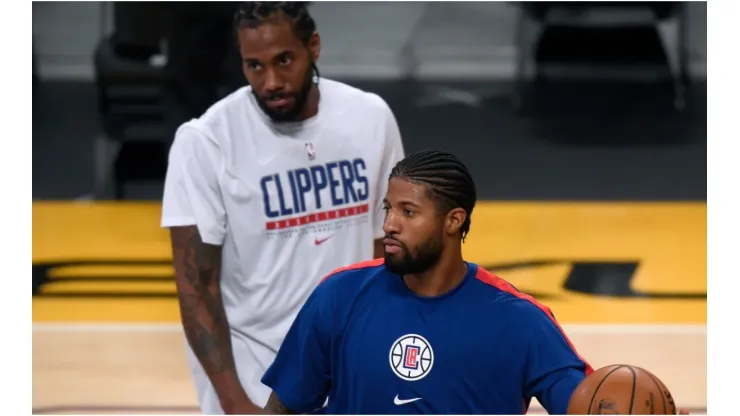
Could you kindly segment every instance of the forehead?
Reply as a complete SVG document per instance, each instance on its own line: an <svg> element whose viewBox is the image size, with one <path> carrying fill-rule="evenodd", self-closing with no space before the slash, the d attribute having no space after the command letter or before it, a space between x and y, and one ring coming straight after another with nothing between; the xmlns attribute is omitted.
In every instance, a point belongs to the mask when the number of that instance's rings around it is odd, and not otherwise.
<svg viewBox="0 0 740 416"><path fill-rule="evenodd" d="M406 203L409 202L420 206L433 203L433 202L429 196L427 185L423 184L412 182L407 179L395 177L389 181L386 199L392 204Z"/></svg>
<svg viewBox="0 0 740 416"><path fill-rule="evenodd" d="M240 28L238 32L240 43L240 47L243 57L253 57L255 58L278 55L288 50L294 50L302 46L300 40L296 37L291 23L281 18L275 17L265 21L254 27L245 26Z"/></svg>

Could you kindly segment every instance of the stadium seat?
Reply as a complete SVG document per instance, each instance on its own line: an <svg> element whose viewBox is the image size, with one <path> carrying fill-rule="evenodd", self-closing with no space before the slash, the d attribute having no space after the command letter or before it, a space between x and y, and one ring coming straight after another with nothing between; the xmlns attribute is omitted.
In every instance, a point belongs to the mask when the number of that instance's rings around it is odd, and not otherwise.
<svg viewBox="0 0 740 416"><path fill-rule="evenodd" d="M153 55L145 52L146 49L128 46L118 43L115 35L103 39L96 51L95 58L96 81L104 135L96 141L95 169L97 193L106 194L112 181L115 199L124 199L124 184L131 180L143 180L164 177L164 169L166 165L167 138L168 134L165 114L163 90L163 70L150 62Z"/></svg>
<svg viewBox="0 0 740 416"><path fill-rule="evenodd" d="M162 182L166 174L167 156L177 125L197 114L183 114L171 92L169 76L165 68L167 57L165 21L172 16L174 7L192 7L179 2L120 2L113 3L116 28L113 35L102 39L95 51L95 73L104 134L96 140L95 163L96 197L104 197L112 192L116 199L125 199L125 185L130 182L143 181ZM219 98L244 84L240 61L234 50L224 60L223 66L219 68L217 87ZM223 20L223 16L211 10L227 9L226 26L230 23L232 3L214 4L209 8L202 4L205 16Z"/></svg>
<svg viewBox="0 0 740 416"><path fill-rule="evenodd" d="M529 80L534 79L535 83L544 78L542 66L538 59L538 50L544 34L548 29L556 28L562 31L569 30L580 30L577 40L571 46L574 50L582 46L580 39L586 39L590 33L597 33L596 29L603 28L622 29L626 31L655 30L659 38L658 45L667 62L673 87L673 105L678 110L683 110L685 106L685 94L688 82L687 65L687 49L685 37L686 14L684 4L676 2L638 2L634 3L616 2L601 3L595 2L531 2L519 4L516 32L516 45L517 53L514 97L513 102L517 109L524 107L525 86ZM595 74L601 74L606 77L613 76L620 77L619 70L604 64L606 71L598 71L597 65L593 65L588 71L570 72L578 77ZM644 46L626 42L610 49L636 50ZM602 48L609 49L610 45L606 44Z"/></svg>
<svg viewBox="0 0 740 416"><path fill-rule="evenodd" d="M124 199L124 185L129 181L159 179L164 177L166 166L166 156L169 146L164 87L164 76L158 33L146 33L143 37L140 29L132 31L124 30L132 25L126 21L138 19L138 25L151 26L140 20L143 9L133 10L125 4L114 3L116 24L115 34L103 38L95 50L94 63L100 115L104 134L96 139L95 162L96 197L108 196L112 185L115 199Z"/></svg>

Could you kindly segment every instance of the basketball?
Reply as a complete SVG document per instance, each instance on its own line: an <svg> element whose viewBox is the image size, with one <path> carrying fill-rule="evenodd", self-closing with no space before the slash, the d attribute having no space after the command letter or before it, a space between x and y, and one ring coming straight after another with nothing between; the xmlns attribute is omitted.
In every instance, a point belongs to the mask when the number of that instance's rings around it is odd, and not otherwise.
<svg viewBox="0 0 740 416"><path fill-rule="evenodd" d="M583 380L578 386L571 397L568 409L568 414L644 414L673 415L677 414L677 409L670 391L655 375L642 368L629 365L611 365L597 370Z"/></svg>

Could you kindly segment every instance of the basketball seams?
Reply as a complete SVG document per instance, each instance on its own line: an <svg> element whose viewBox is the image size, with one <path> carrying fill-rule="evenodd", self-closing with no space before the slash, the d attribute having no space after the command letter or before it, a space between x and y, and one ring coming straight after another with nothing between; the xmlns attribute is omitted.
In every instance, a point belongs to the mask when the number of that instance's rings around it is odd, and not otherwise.
<svg viewBox="0 0 740 416"><path fill-rule="evenodd" d="M607 373L599 383L595 389L593 393L592 397L589 403L588 414L592 414L592 409L594 400L595 400L599 390L600 389L602 385L611 374L623 367L625 367L623 365L619 365Z"/></svg>
<svg viewBox="0 0 740 416"><path fill-rule="evenodd" d="M653 382L656 386L661 398L662 399L664 412L668 413L668 409L664 392L664 390L657 378L650 372L646 370L644 372L649 375Z"/></svg>
<svg viewBox="0 0 740 416"><path fill-rule="evenodd" d="M569 402L568 411L580 414L613 414L613 412L622 412L617 414L676 414L676 406L667 407L667 402L673 403L671 394L661 380L644 368L626 364L613 364L599 369L578 385ZM660 395L664 405L663 409L657 408L655 394Z"/></svg>
<svg viewBox="0 0 740 416"><path fill-rule="evenodd" d="M630 414L634 414L634 401L635 397L637 376L635 371L633 367L629 366L626 366L630 371L632 375L632 389L630 399Z"/></svg>

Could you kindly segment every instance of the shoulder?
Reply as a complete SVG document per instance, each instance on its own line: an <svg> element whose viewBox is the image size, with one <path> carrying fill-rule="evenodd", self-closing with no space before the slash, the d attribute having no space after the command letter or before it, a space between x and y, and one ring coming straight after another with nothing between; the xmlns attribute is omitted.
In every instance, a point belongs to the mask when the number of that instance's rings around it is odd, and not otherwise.
<svg viewBox="0 0 740 416"><path fill-rule="evenodd" d="M235 115L242 117L245 115L245 110L251 108L253 105L251 98L251 86L244 86L227 95L215 103L210 107L197 119L200 125L210 126L225 119L229 119Z"/></svg>
<svg viewBox="0 0 740 416"><path fill-rule="evenodd" d="M247 86L238 89L215 103L210 107L199 117L190 120L181 125L176 135L176 140L180 135L191 136L200 137L211 142L218 146L224 146L223 140L227 140L231 136L228 132L240 126L235 126L235 123L250 123L254 113L251 108L252 104L250 97L251 88Z"/></svg>
<svg viewBox="0 0 740 416"><path fill-rule="evenodd" d="M350 280L354 278L354 282L361 281L372 278L384 269L384 259L382 258L372 260L354 263L334 270L323 277L318 286L327 286L347 284Z"/></svg>
<svg viewBox="0 0 740 416"><path fill-rule="evenodd" d="M380 258L373 260L355 263L334 270L323 277L316 289L317 291L334 296L339 295L346 299L362 291L362 288L368 285L385 270L384 265L384 259Z"/></svg>
<svg viewBox="0 0 740 416"><path fill-rule="evenodd" d="M497 307L503 308L513 313L507 316L514 318L522 324L534 324L539 321L554 322L554 315L549 307L538 301L529 295L520 291L506 280L478 266L476 278L480 285L484 287L484 291L487 292L484 296L492 297L494 301L493 304Z"/></svg>
<svg viewBox="0 0 740 416"><path fill-rule="evenodd" d="M221 148L220 143L216 140L214 135L203 129L198 124L191 120L180 126L177 130L172 144L169 151L169 159L170 163L182 160L208 161L213 162L221 157Z"/></svg>
<svg viewBox="0 0 740 416"><path fill-rule="evenodd" d="M345 102L351 102L353 107L364 112L367 115L376 115L379 117L386 117L393 114L390 107L386 101L380 95L337 81L323 78L319 80L322 93L328 94L332 100L338 103Z"/></svg>
<svg viewBox="0 0 740 416"><path fill-rule="evenodd" d="M335 270L327 274L314 289L303 307L305 309L316 311L328 322L332 322L336 325L347 316L352 307L362 295L366 288L380 279L374 279L383 269L383 258L349 265Z"/></svg>
<svg viewBox="0 0 740 416"><path fill-rule="evenodd" d="M497 310L495 316L502 317L506 323L517 330L512 333L521 335L529 345L546 345L551 351L557 351L556 345L564 346L575 352L574 347L562 327L558 322L550 308L536 300L531 296L521 292L505 280L479 267L476 277L479 282L487 288L488 296L494 296L495 300L491 302Z"/></svg>

